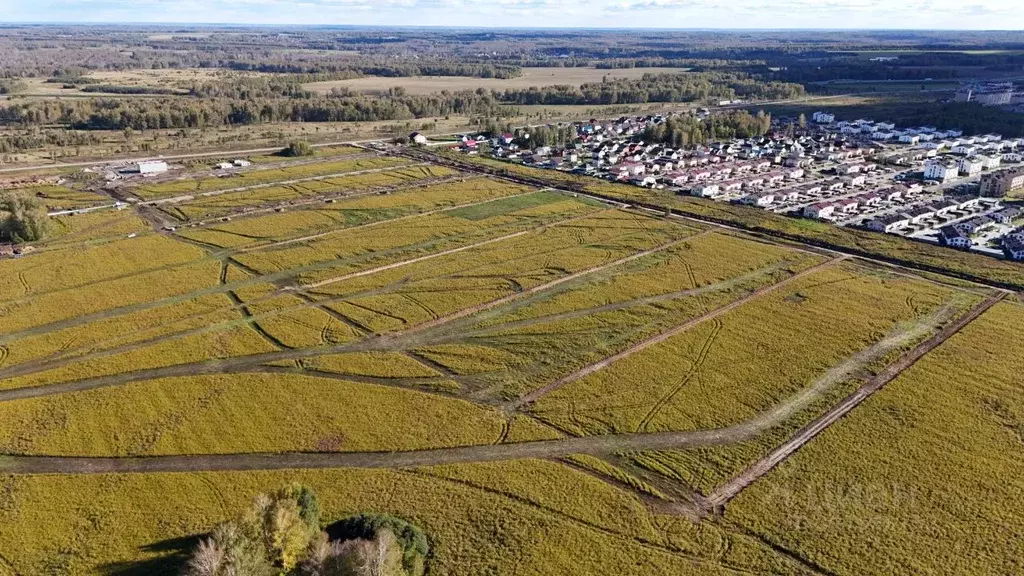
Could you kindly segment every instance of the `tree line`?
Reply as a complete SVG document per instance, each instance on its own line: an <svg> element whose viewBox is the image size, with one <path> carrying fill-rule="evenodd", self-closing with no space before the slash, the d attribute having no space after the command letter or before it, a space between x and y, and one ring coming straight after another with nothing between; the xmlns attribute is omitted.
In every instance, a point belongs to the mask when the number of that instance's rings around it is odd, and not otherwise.
<svg viewBox="0 0 1024 576"><path fill-rule="evenodd" d="M805 95L804 87L798 84L770 81L766 82L743 74L714 72L702 73L646 74L639 78L605 79L601 82L584 84L579 87L564 85L503 91L498 97L502 102L526 105L596 105L629 104L656 102L689 102L742 99L766 99L770 100L791 99Z"/></svg>

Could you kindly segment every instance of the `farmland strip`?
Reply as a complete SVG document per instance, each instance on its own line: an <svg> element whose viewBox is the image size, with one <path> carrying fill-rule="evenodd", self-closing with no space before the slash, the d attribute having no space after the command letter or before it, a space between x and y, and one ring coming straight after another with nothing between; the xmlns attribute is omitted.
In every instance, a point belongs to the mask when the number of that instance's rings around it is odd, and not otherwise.
<svg viewBox="0 0 1024 576"><path fill-rule="evenodd" d="M521 397L508 405L508 409L518 409L537 400L549 393L577 380L581 379L614 363L652 346L656 345L707 321L712 320L763 295L773 292L795 281L850 257L844 255L804 270L777 283L757 290L737 300L711 311L704 315L689 321L673 329L648 339L628 349L585 367L554 382Z"/></svg>

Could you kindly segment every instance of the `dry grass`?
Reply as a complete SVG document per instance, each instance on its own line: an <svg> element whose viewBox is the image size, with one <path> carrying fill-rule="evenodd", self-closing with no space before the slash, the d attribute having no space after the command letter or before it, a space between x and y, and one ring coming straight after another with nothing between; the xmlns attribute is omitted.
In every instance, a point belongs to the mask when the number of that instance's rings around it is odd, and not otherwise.
<svg viewBox="0 0 1024 576"><path fill-rule="evenodd" d="M241 374L157 380L118 387L0 404L0 445L5 453L113 456L126 455L194 454L305 451L392 451L493 443L503 430L500 413L465 402L407 390L300 375L247 373Z"/></svg>
<svg viewBox="0 0 1024 576"><path fill-rule="evenodd" d="M1024 396L1020 380L1024 369L1024 347L1018 334L1024 319L1024 308L1001 303L917 363L849 416L834 425L730 504L727 517L767 540L807 558L831 573L864 575L917 574L958 574L999 575L1024 573L1024 541L1013 534L1024 522L1021 498L1024 487Z"/></svg>

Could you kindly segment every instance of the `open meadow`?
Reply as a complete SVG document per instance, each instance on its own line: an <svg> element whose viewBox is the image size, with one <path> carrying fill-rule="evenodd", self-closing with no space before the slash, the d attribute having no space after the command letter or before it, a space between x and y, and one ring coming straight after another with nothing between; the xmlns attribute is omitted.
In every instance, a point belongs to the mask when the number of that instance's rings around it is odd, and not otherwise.
<svg viewBox="0 0 1024 576"><path fill-rule="evenodd" d="M815 248L427 162L359 153L283 162L218 179L194 170L187 177L124 188L158 202L54 218L55 234L22 257L0 260L0 575L71 574L177 574L196 539L260 493L295 480L316 488L328 523L360 511L393 514L423 527L431 542L428 574L829 575L1020 572L1019 544L1000 542L990 523L1020 524L1021 371L1018 329L1024 310L1017 296ZM890 372L892 383L778 464L732 492L735 479ZM89 207L107 199L76 188L47 188L41 196L48 206Z"/></svg>

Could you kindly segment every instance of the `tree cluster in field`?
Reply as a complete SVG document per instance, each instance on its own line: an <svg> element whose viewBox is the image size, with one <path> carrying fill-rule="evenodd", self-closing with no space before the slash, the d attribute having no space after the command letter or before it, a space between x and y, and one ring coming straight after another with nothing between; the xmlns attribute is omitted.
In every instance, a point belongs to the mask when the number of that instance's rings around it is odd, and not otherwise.
<svg viewBox="0 0 1024 576"><path fill-rule="evenodd" d="M42 148L46 146L57 146L61 147L94 145L102 142L102 138L94 133L58 129L52 130L38 131L34 130L0 135L0 155L20 151Z"/></svg>
<svg viewBox="0 0 1024 576"><path fill-rule="evenodd" d="M257 496L248 510L238 518L218 525L193 550L183 570L183 576L423 576L430 551L428 539L420 529L398 518L385 515L356 515L328 528L337 537L333 539L321 527L321 513L318 499L310 488L295 483L272 493Z"/></svg>
<svg viewBox="0 0 1024 576"><path fill-rule="evenodd" d="M805 93L802 85L777 82L765 82L749 76L735 73L706 72L704 73L646 74L640 78L605 79L601 82L584 84L578 87L565 85L505 91L497 96L502 102L526 105L593 105L630 104L654 102L688 102L741 99L765 99L772 100L797 98Z"/></svg>
<svg viewBox="0 0 1024 576"><path fill-rule="evenodd" d="M315 150L309 142L303 141L293 141L280 151L279 155L286 157L299 157L312 156L315 154Z"/></svg>
<svg viewBox="0 0 1024 576"><path fill-rule="evenodd" d="M43 239L49 231L49 221L45 206L36 198L20 192L5 192L0 195L0 238L18 243L33 242Z"/></svg>

